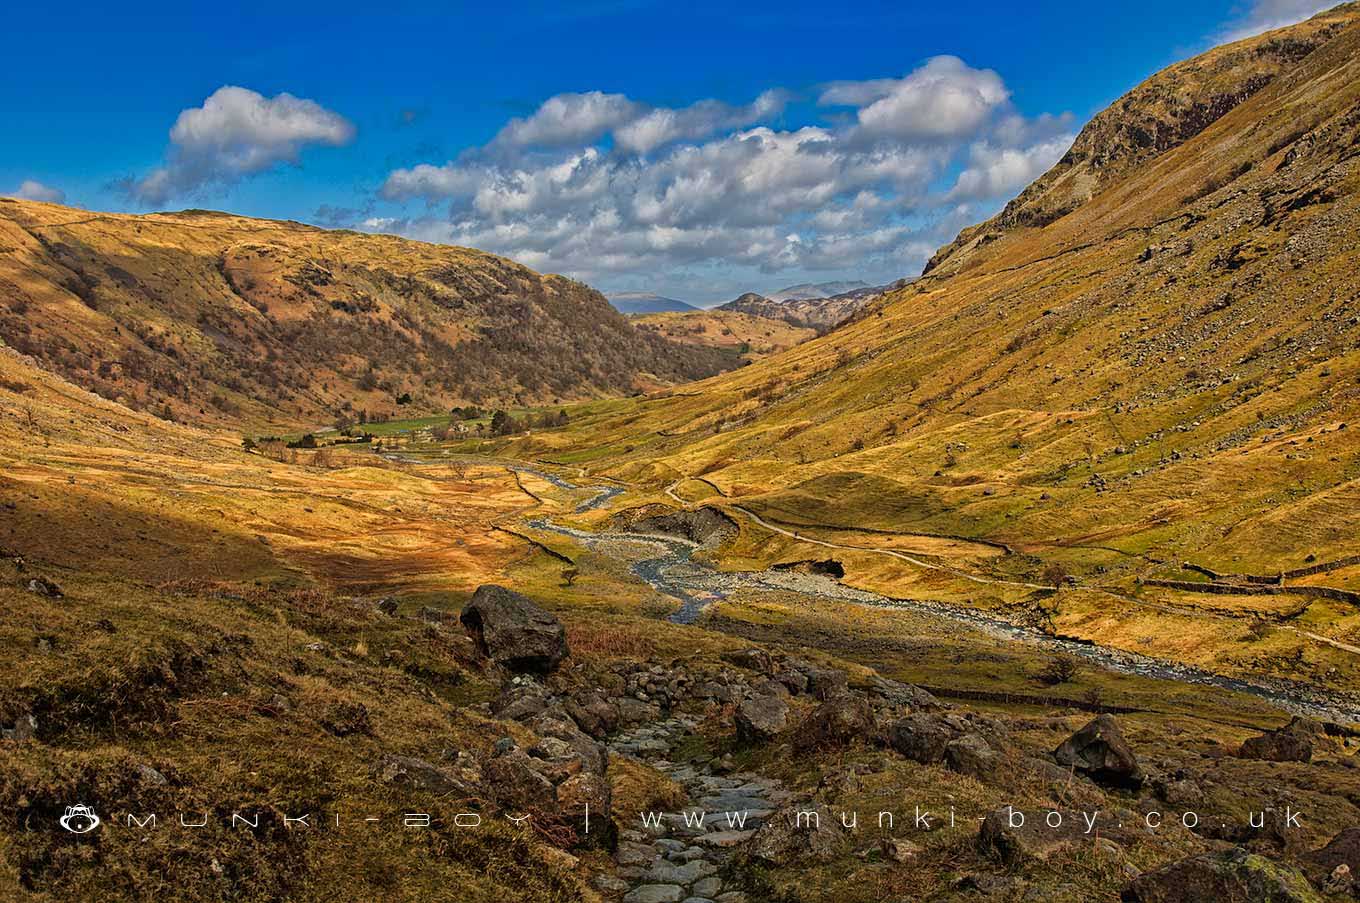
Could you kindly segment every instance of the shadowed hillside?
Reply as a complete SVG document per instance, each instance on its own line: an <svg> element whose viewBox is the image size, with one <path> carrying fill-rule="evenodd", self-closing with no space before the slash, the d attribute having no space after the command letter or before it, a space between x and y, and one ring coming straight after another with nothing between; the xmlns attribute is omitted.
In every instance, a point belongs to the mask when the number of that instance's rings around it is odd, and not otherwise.
<svg viewBox="0 0 1360 903"><path fill-rule="evenodd" d="M198 211L140 216L94 214L53 205L0 199L0 339L91 390L159 415L188 420L317 423L344 416L392 414L400 403L421 410L448 409L451 405L547 403L637 391L713 374L724 365L724 357L707 349L677 346L634 329L596 291L561 276L543 276L503 258L468 249Z"/></svg>

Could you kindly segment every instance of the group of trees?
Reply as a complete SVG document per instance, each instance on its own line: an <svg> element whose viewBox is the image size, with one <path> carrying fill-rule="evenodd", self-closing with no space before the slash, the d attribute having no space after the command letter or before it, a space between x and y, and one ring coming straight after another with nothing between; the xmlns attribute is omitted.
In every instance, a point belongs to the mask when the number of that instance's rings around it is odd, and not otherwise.
<svg viewBox="0 0 1360 903"><path fill-rule="evenodd" d="M490 424L490 431L492 436L505 436L537 428L542 429L566 426L569 422L569 416L564 408L555 413L547 412L537 415L527 414L520 418L516 418L499 409L493 413Z"/></svg>

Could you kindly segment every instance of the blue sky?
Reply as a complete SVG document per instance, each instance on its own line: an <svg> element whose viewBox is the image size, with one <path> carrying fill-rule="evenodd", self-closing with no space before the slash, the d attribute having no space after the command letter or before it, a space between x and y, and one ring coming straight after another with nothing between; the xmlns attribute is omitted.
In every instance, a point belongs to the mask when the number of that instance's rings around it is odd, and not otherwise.
<svg viewBox="0 0 1360 903"><path fill-rule="evenodd" d="M911 274L960 226L987 216L1061 154L1084 120L1152 71L1227 38L1294 21L1322 7L1307 0L1262 0L1120 4L909 3L807 4L593 2L507 3L492 4L222 4L63 5L59 17L42 4L15 5L5 12L7 78L0 82L0 108L8 120L0 146L0 191L102 210L135 211L204 207L486 247L540 269L568 273L608 291L645 290L705 303L801 281L861 278L875 283Z"/></svg>

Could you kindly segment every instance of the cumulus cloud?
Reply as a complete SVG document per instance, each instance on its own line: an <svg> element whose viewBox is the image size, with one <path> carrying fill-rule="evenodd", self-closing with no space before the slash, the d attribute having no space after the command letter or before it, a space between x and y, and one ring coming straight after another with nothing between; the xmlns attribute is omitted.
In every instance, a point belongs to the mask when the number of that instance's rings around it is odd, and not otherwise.
<svg viewBox="0 0 1360 903"><path fill-rule="evenodd" d="M284 163L298 164L302 149L311 145L343 146L353 140L356 129L347 119L312 100L281 93L269 99L254 91L236 86L223 86L207 98L201 106L182 111L170 131L170 146L165 164L141 178L124 182L123 187L132 198L148 205L162 204L172 197L190 194L211 185L230 185L247 176L264 172Z"/></svg>
<svg viewBox="0 0 1360 903"><path fill-rule="evenodd" d="M953 187L946 197L950 200L974 200L992 198L1015 194L1058 162L1071 146L1075 136L1068 134L1025 147L1011 147L997 146L988 141L978 142L970 149L970 164L960 172Z"/></svg>
<svg viewBox="0 0 1360 903"><path fill-rule="evenodd" d="M641 114L645 108L622 95L594 91L583 93L568 93L555 96L545 102L530 117L513 119L498 133L497 142L519 146L534 145L552 147L591 141Z"/></svg>
<svg viewBox="0 0 1360 903"><path fill-rule="evenodd" d="M1009 100L1009 92L1000 76L995 71L974 69L954 56L939 56L929 60L918 69L902 79L881 79L864 82L841 82L828 87L819 98L824 105L856 105L859 128L868 136L913 140L955 138L972 134Z"/></svg>
<svg viewBox="0 0 1360 903"><path fill-rule="evenodd" d="M836 270L886 280L914 273L939 244L950 239L966 214L985 215L1061 156L1072 140L1071 116L1022 117L1009 102L1009 91L997 72L969 66L955 57L936 57L903 77L824 85L811 112L795 127L774 124L788 112L789 92L769 90L745 105L706 99L678 108L656 107L624 96L595 92L553 96L530 116L511 120L486 147L471 149L445 163L427 162L390 171L378 195L382 213L355 219L352 225L496 251L536 268L610 282L643 274L657 282L680 279L709 268L726 268L734 290L743 274ZM705 285L723 281L708 272Z"/></svg>
<svg viewBox="0 0 1360 903"><path fill-rule="evenodd" d="M46 185L36 180L29 179L23 181L12 196L16 198L60 204L65 202L66 196L64 190Z"/></svg>
<svg viewBox="0 0 1360 903"><path fill-rule="evenodd" d="M1248 5L1245 12L1230 23L1217 38L1221 41L1228 42L1244 39L1271 30L1295 24L1336 5L1335 2L1318 2L1314 0L1256 0Z"/></svg>

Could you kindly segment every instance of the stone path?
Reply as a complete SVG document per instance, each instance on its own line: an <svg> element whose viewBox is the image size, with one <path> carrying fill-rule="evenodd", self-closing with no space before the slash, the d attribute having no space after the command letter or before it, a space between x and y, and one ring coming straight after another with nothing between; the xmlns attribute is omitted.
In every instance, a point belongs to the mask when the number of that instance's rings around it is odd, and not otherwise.
<svg viewBox="0 0 1360 903"><path fill-rule="evenodd" d="M748 903L746 893L726 887L720 871L735 847L753 835L756 829L790 796L777 781L750 773L720 774L721 761L678 765L668 758L676 745L699 726L698 717L680 715L622 732L607 742L612 752L637 759L672 778L687 790L687 804L645 825L642 819L620 833L616 875L597 877L596 886L607 893L621 894L623 903Z"/></svg>

